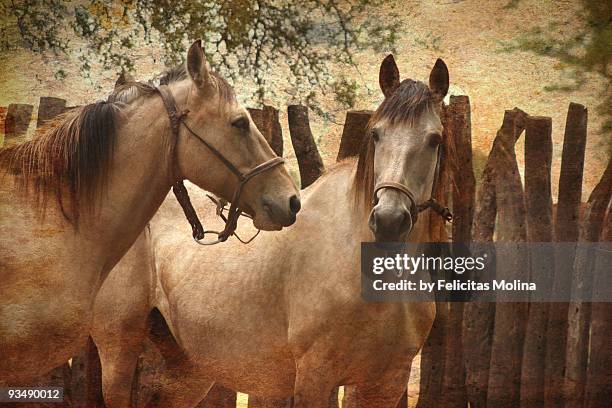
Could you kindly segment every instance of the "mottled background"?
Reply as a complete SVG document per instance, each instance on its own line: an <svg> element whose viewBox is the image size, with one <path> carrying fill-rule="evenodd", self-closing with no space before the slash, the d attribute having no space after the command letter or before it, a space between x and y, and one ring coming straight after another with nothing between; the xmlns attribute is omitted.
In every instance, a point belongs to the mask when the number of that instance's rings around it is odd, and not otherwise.
<svg viewBox="0 0 612 408"><path fill-rule="evenodd" d="M581 103L589 109L589 128L583 197L585 201L599 178L608 159L610 135L599 131L604 119L594 111L600 102L607 78L595 73L587 73L582 88L570 91L546 91L544 87L568 83L568 66L557 59L526 51L504 52L504 43L513 41L536 27L545 28L552 24L561 35L571 35L580 23L576 16L582 6L582 1L525 0L517 1L442 0L438 1L410 1L388 2L371 11L367 18L384 20L391 11L399 15L402 30L397 41L395 56L403 78L425 79L437 56L443 58L450 69L452 93L469 95L472 108L472 128L477 170L488 152L505 110L516 106L533 115L551 116L553 120L553 194L556 195L566 114L569 101ZM55 96L67 99L69 105L77 105L103 98L113 87L119 71L104 69L93 60L89 80L83 77L78 59L81 54L77 48L66 55L42 55L22 48L3 52L0 73L0 107L17 102L35 104L34 119L39 96ZM331 67L332 75L342 73L358 84L355 109L375 109L382 97L378 87L378 67L388 50L355 52L356 68L336 64ZM328 120L311 113L312 129L326 164L333 162L337 151L346 108L337 102L334 95L326 94L319 98L320 109L333 114L334 120ZM279 108L285 139L285 150L294 174L297 168L291 148L286 120L286 105L296 101L286 80L286 73L282 67L267 74L267 86L277 94L272 97L265 97L264 101ZM137 79L148 79L165 69L156 46L144 44L133 49L134 74ZM258 106L258 101L253 97L254 83L237 79L234 84L242 100L250 106ZM522 142L518 143L517 158L522 169ZM63 80L56 79L58 69L66 73ZM35 119L30 127L30 134L34 127Z"/></svg>

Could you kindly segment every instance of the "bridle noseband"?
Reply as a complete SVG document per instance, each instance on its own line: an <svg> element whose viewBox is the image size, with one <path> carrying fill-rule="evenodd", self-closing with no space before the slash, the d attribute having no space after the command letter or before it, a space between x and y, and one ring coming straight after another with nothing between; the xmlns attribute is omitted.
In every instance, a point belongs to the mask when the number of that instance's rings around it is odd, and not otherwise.
<svg viewBox="0 0 612 408"><path fill-rule="evenodd" d="M175 100L169 88L164 84L156 88L160 95L169 117L174 140L171 146L171 156L175 158L175 151L181 125L223 163L227 169L237 177L238 184L233 194L227 217L222 214L225 208L211 197L218 207L217 212L225 222L225 228L221 231L204 230L190 199L182 180L175 182L172 189L191 227L194 240L200 245L211 245L226 241L230 236L235 235L242 243L249 243L258 235L259 231L251 238L245 241L235 234L238 219L242 213L238 205L244 186L254 177L284 163L284 159L280 157L275 157L260 164L245 173L242 172L211 144L197 134L184 120L189 111L185 110L179 113ZM207 242L202 241L207 234L217 235L216 240Z"/></svg>
<svg viewBox="0 0 612 408"><path fill-rule="evenodd" d="M422 203L417 203L414 195L407 186L397 182L381 182L376 185L373 192L372 205L376 205L378 202L378 191L385 189L392 189L398 191L406 196L410 202L410 212L412 224L413 225L417 222L419 214L428 208L430 208L445 220L445 221L452 222L453 216L449 209L440 204L434 197L436 187L439 180L440 164L443 157L443 147L439 145L434 176L430 198Z"/></svg>

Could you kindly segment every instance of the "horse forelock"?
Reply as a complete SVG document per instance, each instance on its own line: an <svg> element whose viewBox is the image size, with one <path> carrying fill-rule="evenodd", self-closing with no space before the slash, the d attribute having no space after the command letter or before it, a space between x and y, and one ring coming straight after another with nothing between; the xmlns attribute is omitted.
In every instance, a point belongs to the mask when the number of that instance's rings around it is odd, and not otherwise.
<svg viewBox="0 0 612 408"><path fill-rule="evenodd" d="M421 115L435 106L435 99L428 86L419 81L405 79L393 94L386 98L371 117L366 128L366 135L362 144L358 160L353 183L354 198L357 205L365 209L371 209L371 202L374 189L374 141L371 134L371 130L377 123L384 121L390 124L404 124L411 127Z"/></svg>

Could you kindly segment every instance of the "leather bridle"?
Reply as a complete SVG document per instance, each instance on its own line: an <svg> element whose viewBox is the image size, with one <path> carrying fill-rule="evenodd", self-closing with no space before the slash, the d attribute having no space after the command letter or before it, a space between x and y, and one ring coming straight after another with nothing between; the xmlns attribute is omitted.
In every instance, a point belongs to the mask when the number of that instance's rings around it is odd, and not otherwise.
<svg viewBox="0 0 612 408"><path fill-rule="evenodd" d="M224 208L218 203L218 213L225 222L225 228L221 231L204 230L190 199L182 180L175 182L172 189L186 217L192 228L192 234L195 241L202 245L211 245L226 241L230 236L235 235L241 242L248 243L260 232L258 231L250 240L244 241L235 234L238 219L243 212L238 206L240 198L246 184L254 177L284 163L284 159L280 157L275 157L260 164L245 173L242 172L218 150L194 131L184 120L189 112L188 110L178 111L176 102L168 86L162 85L156 88L160 95L169 117L173 136L173 140L170 151L171 157L175 157L175 151L181 125L198 141L204 145L208 150L224 164L227 169L237 177L238 184L233 194L227 217L222 214ZM202 241L207 234L212 234L218 236L215 240L207 242Z"/></svg>
<svg viewBox="0 0 612 408"><path fill-rule="evenodd" d="M440 204L434 197L436 187L439 180L440 166L443 156L443 147L439 145L438 149L436 165L430 198L422 203L417 203L414 195L407 186L397 182L380 182L375 187L373 193L372 206L376 205L378 202L378 191L385 189L392 189L398 191L406 196L410 202L410 212L412 224L413 225L417 222L418 214L431 207L432 210L446 221L451 222L454 217L448 208Z"/></svg>

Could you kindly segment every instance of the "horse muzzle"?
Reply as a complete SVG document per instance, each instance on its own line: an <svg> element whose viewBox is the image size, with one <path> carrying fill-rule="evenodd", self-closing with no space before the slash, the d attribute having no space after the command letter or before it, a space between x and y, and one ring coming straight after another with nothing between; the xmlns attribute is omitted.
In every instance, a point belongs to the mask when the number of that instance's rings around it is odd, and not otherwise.
<svg viewBox="0 0 612 408"><path fill-rule="evenodd" d="M413 225L412 217L410 211L403 206L377 205L372 209L368 224L370 229L374 235L376 242L398 242L408 235L412 229Z"/></svg>
<svg viewBox="0 0 612 408"><path fill-rule="evenodd" d="M293 195L286 200L274 200L264 197L261 199L262 208L267 218L274 224L280 227L287 227L295 223L297 214L301 208L301 202L298 195Z"/></svg>

